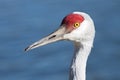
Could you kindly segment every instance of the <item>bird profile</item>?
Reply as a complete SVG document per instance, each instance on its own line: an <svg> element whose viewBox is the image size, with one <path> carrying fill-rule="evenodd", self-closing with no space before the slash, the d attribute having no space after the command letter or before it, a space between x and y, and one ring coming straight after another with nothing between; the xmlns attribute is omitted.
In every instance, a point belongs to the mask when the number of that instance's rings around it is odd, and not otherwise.
<svg viewBox="0 0 120 80"><path fill-rule="evenodd" d="M71 66L70 71L70 75L69 80L86 80L86 65L88 57L90 53L91 49L92 48L95 34L95 30L94 23L91 17L87 14L83 12L75 12L71 13L64 17L59 28L59 29L47 36L32 44L25 49L25 51L27 51L41 46L61 40L68 40L73 42L75 47L74 55Z"/></svg>

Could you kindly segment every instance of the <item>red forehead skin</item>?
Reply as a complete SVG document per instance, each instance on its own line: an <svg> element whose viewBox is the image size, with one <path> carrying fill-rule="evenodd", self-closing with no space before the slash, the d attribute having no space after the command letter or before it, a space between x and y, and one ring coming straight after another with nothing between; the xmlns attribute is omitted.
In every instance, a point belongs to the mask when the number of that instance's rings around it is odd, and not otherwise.
<svg viewBox="0 0 120 80"><path fill-rule="evenodd" d="M70 14L66 16L63 20L61 24L62 26L64 24L66 28L69 32L73 30L74 29L74 25L77 21L77 23L81 23L85 20L84 19L81 15L77 14Z"/></svg>

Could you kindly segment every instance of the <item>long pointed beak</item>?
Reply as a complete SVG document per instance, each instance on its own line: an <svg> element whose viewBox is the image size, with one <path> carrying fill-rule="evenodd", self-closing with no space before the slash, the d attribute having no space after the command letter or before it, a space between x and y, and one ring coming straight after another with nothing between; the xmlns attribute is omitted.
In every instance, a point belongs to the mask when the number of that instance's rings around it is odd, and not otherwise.
<svg viewBox="0 0 120 80"><path fill-rule="evenodd" d="M49 43L55 42L60 40L64 40L64 38L63 37L66 31L66 30L64 26L61 26L58 30L51 34L36 42L32 44L26 48L25 47L25 51L27 51L41 46L45 45Z"/></svg>

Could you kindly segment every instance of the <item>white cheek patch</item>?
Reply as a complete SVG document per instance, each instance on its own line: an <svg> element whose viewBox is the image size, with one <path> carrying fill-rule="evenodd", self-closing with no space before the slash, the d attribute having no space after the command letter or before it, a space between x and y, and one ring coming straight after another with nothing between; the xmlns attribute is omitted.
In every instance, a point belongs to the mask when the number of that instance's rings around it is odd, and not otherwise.
<svg viewBox="0 0 120 80"><path fill-rule="evenodd" d="M66 34L63 36L65 40L66 39L73 41L79 42L80 40L80 36L76 35L76 33L72 33L74 32ZM79 38L78 39L78 37L79 37Z"/></svg>

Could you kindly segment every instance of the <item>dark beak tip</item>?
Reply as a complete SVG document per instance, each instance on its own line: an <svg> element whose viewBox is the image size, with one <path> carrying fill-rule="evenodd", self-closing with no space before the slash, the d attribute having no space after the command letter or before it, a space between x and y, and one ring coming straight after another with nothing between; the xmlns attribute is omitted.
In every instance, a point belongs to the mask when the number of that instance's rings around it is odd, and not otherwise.
<svg viewBox="0 0 120 80"><path fill-rule="evenodd" d="M28 46L27 48L24 49L25 53L26 52L30 50Z"/></svg>

